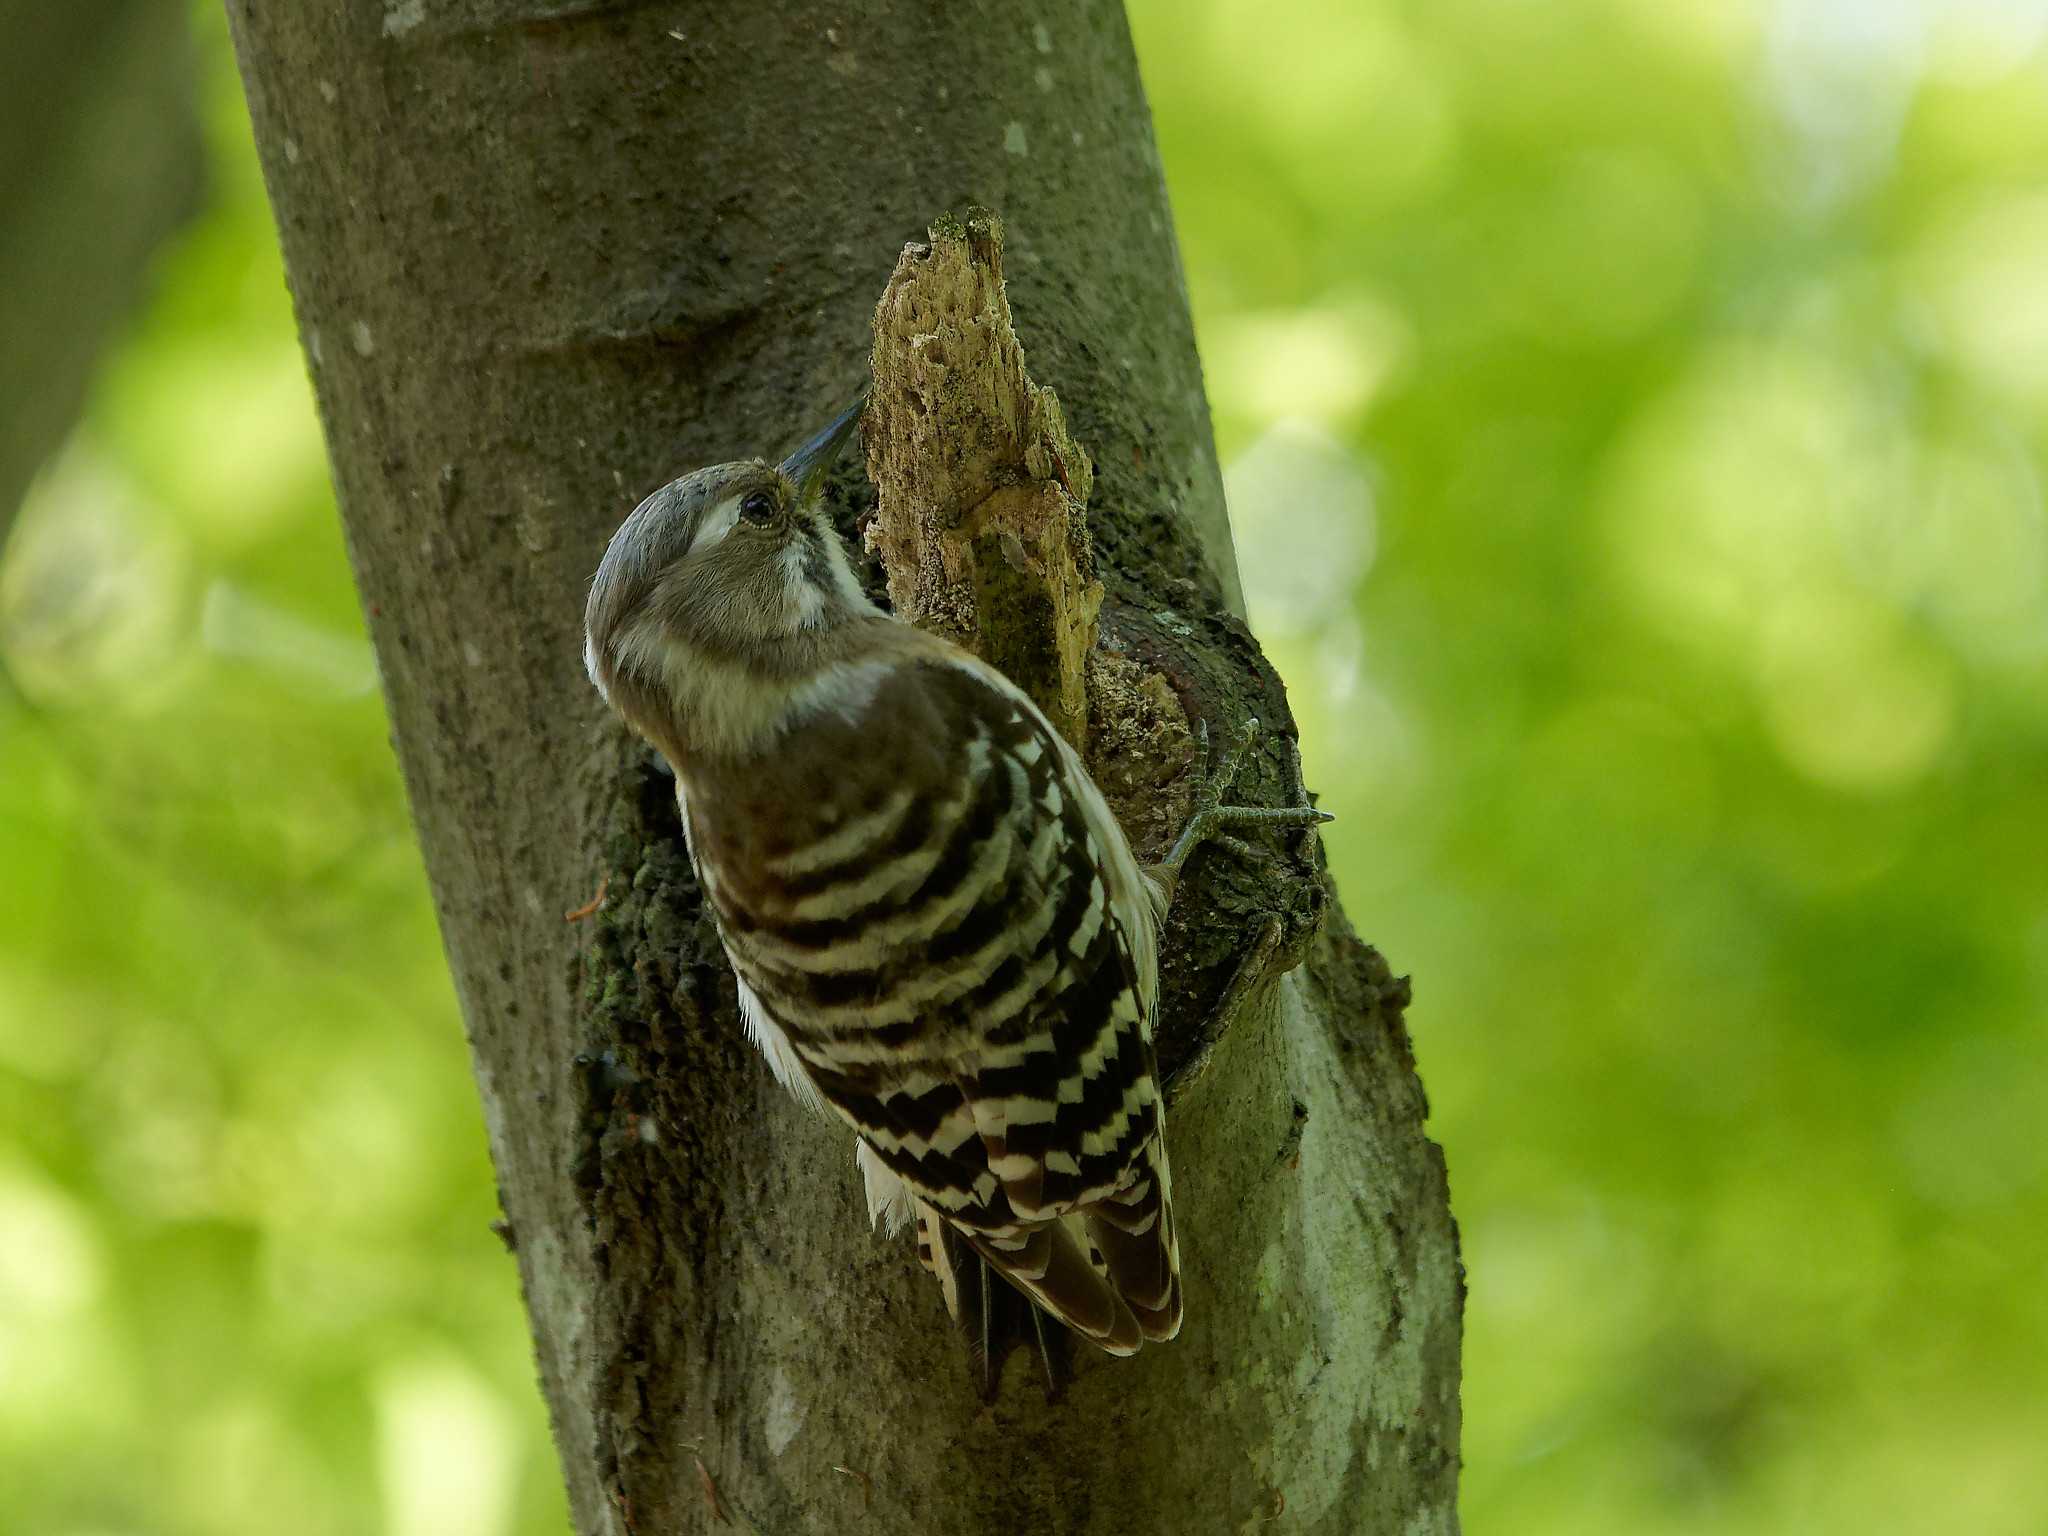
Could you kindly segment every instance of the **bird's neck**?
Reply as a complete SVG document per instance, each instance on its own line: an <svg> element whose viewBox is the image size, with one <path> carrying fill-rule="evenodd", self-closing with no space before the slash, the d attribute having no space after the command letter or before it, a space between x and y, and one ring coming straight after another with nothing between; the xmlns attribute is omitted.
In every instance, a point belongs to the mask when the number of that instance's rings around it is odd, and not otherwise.
<svg viewBox="0 0 2048 1536"><path fill-rule="evenodd" d="M649 717L633 721L686 776L691 763L704 758L743 759L771 750L811 712L834 706L869 685L862 680L902 651L917 648L918 631L878 613L825 629L807 630L750 646L744 655L694 646L670 645L661 661L662 684L638 701Z"/></svg>

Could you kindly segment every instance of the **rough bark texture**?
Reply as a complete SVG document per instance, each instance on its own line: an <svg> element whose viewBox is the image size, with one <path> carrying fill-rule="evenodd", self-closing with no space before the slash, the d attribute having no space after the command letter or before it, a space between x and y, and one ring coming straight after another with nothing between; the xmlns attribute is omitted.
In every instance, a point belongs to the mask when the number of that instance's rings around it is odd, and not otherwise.
<svg viewBox="0 0 2048 1536"><path fill-rule="evenodd" d="M1088 737L1088 670L1096 649L1103 588L1097 579L1084 513L1093 483L1093 463L1067 430L1055 393L1030 380L1007 300L999 223L984 213L964 222L950 218L905 250L876 310L872 394L862 423L868 469L879 495L866 543L880 555L894 612L985 657L1026 690L1070 742L1085 748Z"/></svg>
<svg viewBox="0 0 2048 1536"><path fill-rule="evenodd" d="M4 367L0 367L0 542L35 471L71 430L102 348L140 294L156 247L196 206L201 159L184 10L161 0L68 0L60 5L0 6L0 239L0 337L4 337Z"/></svg>
<svg viewBox="0 0 2048 1536"><path fill-rule="evenodd" d="M1033 367L1096 462L1088 519L1106 645L1087 654L1090 745L1142 848L1162 842L1188 756L1183 716L1268 723L1239 790L1272 801L1287 791L1285 697L1242 626L1206 411L1152 137L1120 7L1098 2L653 7L610 0L377 0L306 6L229 4L362 589L465 1020L577 1523L584 1533L712 1530L920 1532L1230 1532L1428 1532L1454 1529L1460 1281L1443 1177L1400 1019L1406 989L1325 903L1311 854L1201 855L1167 935L1167 1035L1183 1085L1171 1122L1191 1321L1181 1340L1127 1362L1088 1360L1062 1405L1047 1406L1018 1373L994 1408L979 1405L937 1298L907 1250L864 1231L846 1135L788 1102L742 1042L728 974L687 866L669 782L612 728L580 672L580 597L608 534L640 494L688 466L790 448L861 382L872 314L899 251L938 209L986 203L1009 221L1009 294ZM1308 964L1264 986L1242 978L1275 972L1316 934ZM587 922L563 921L604 884L608 898Z"/></svg>

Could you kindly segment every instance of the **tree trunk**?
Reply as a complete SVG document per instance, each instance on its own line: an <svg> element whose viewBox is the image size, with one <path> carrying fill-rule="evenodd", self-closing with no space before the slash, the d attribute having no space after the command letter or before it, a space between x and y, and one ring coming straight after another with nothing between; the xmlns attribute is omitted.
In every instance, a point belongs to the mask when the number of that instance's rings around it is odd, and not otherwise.
<svg viewBox="0 0 2048 1536"><path fill-rule="evenodd" d="M1163 1054L1187 1066L1169 1121L1187 1276L1188 1329L1131 1361L1086 1360L1062 1403L1046 1404L1018 1371L993 1407L977 1400L961 1349L907 1246L866 1232L847 1136L786 1099L741 1039L728 975L688 870L669 783L612 725L581 672L581 599L608 534L645 491L697 463L787 451L862 381L869 319L900 247L938 210L985 202L1008 221L1010 294L1031 365L1097 463L1090 521L1107 630L1197 713L1215 676L1226 722L1249 701L1277 730L1285 702L1235 618L1235 573L1184 291L1150 125L1120 6L1100 2L698 6L595 0L361 0L318 6L228 4L392 720L462 1007L574 1513L582 1533L692 1530L1091 1533L1241 1531L1424 1532L1455 1529L1461 1281L1444 1180L1400 1018L1406 987L1329 912L1304 966L1254 993L1227 1031L1203 1028L1256 935L1313 935L1321 883L1211 854L1169 930ZM1254 769L1268 791L1285 766L1275 748ZM567 922L603 886L600 912Z"/></svg>
<svg viewBox="0 0 2048 1536"><path fill-rule="evenodd" d="M0 336L5 336L6 366L0 369L0 545L34 473L71 431L103 346L136 303L159 245L194 209L200 183L201 147L193 96L193 71L183 9L157 0L68 0L62 5L0 6L0 195Z"/></svg>

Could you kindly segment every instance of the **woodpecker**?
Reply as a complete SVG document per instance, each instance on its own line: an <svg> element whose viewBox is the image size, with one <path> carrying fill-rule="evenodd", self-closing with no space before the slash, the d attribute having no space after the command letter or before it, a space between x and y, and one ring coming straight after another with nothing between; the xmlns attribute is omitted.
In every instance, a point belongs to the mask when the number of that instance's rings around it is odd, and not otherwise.
<svg viewBox="0 0 2048 1536"><path fill-rule="evenodd" d="M587 672L609 705L673 766L689 853L735 977L744 1025L776 1078L803 1102L850 1125L871 1220L892 1233L912 1222L954 1317L990 1325L989 1271L1029 1299L1045 1353L1041 1311L1114 1356L1175 1337L1183 1320L1182 1280L1153 1035L1160 928L1174 875L1193 846L1226 823L1327 821L1321 811L1225 807L1211 791L1164 863L1143 868L1078 755L1017 686L967 651L887 615L866 598L819 498L826 472L858 424L858 404L782 463L754 459L702 468L654 491L609 541L585 613ZM981 1295L947 1256L978 1257Z"/></svg>

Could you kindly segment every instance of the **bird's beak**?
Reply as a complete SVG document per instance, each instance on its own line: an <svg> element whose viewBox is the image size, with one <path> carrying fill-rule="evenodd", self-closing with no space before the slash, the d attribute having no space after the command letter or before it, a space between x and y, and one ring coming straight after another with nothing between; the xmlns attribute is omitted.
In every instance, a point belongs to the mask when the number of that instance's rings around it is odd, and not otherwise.
<svg viewBox="0 0 2048 1536"><path fill-rule="evenodd" d="M822 485L826 474L857 427L866 404L866 395L864 391L860 396L815 437L783 462L779 469L797 486L800 503L810 501Z"/></svg>

